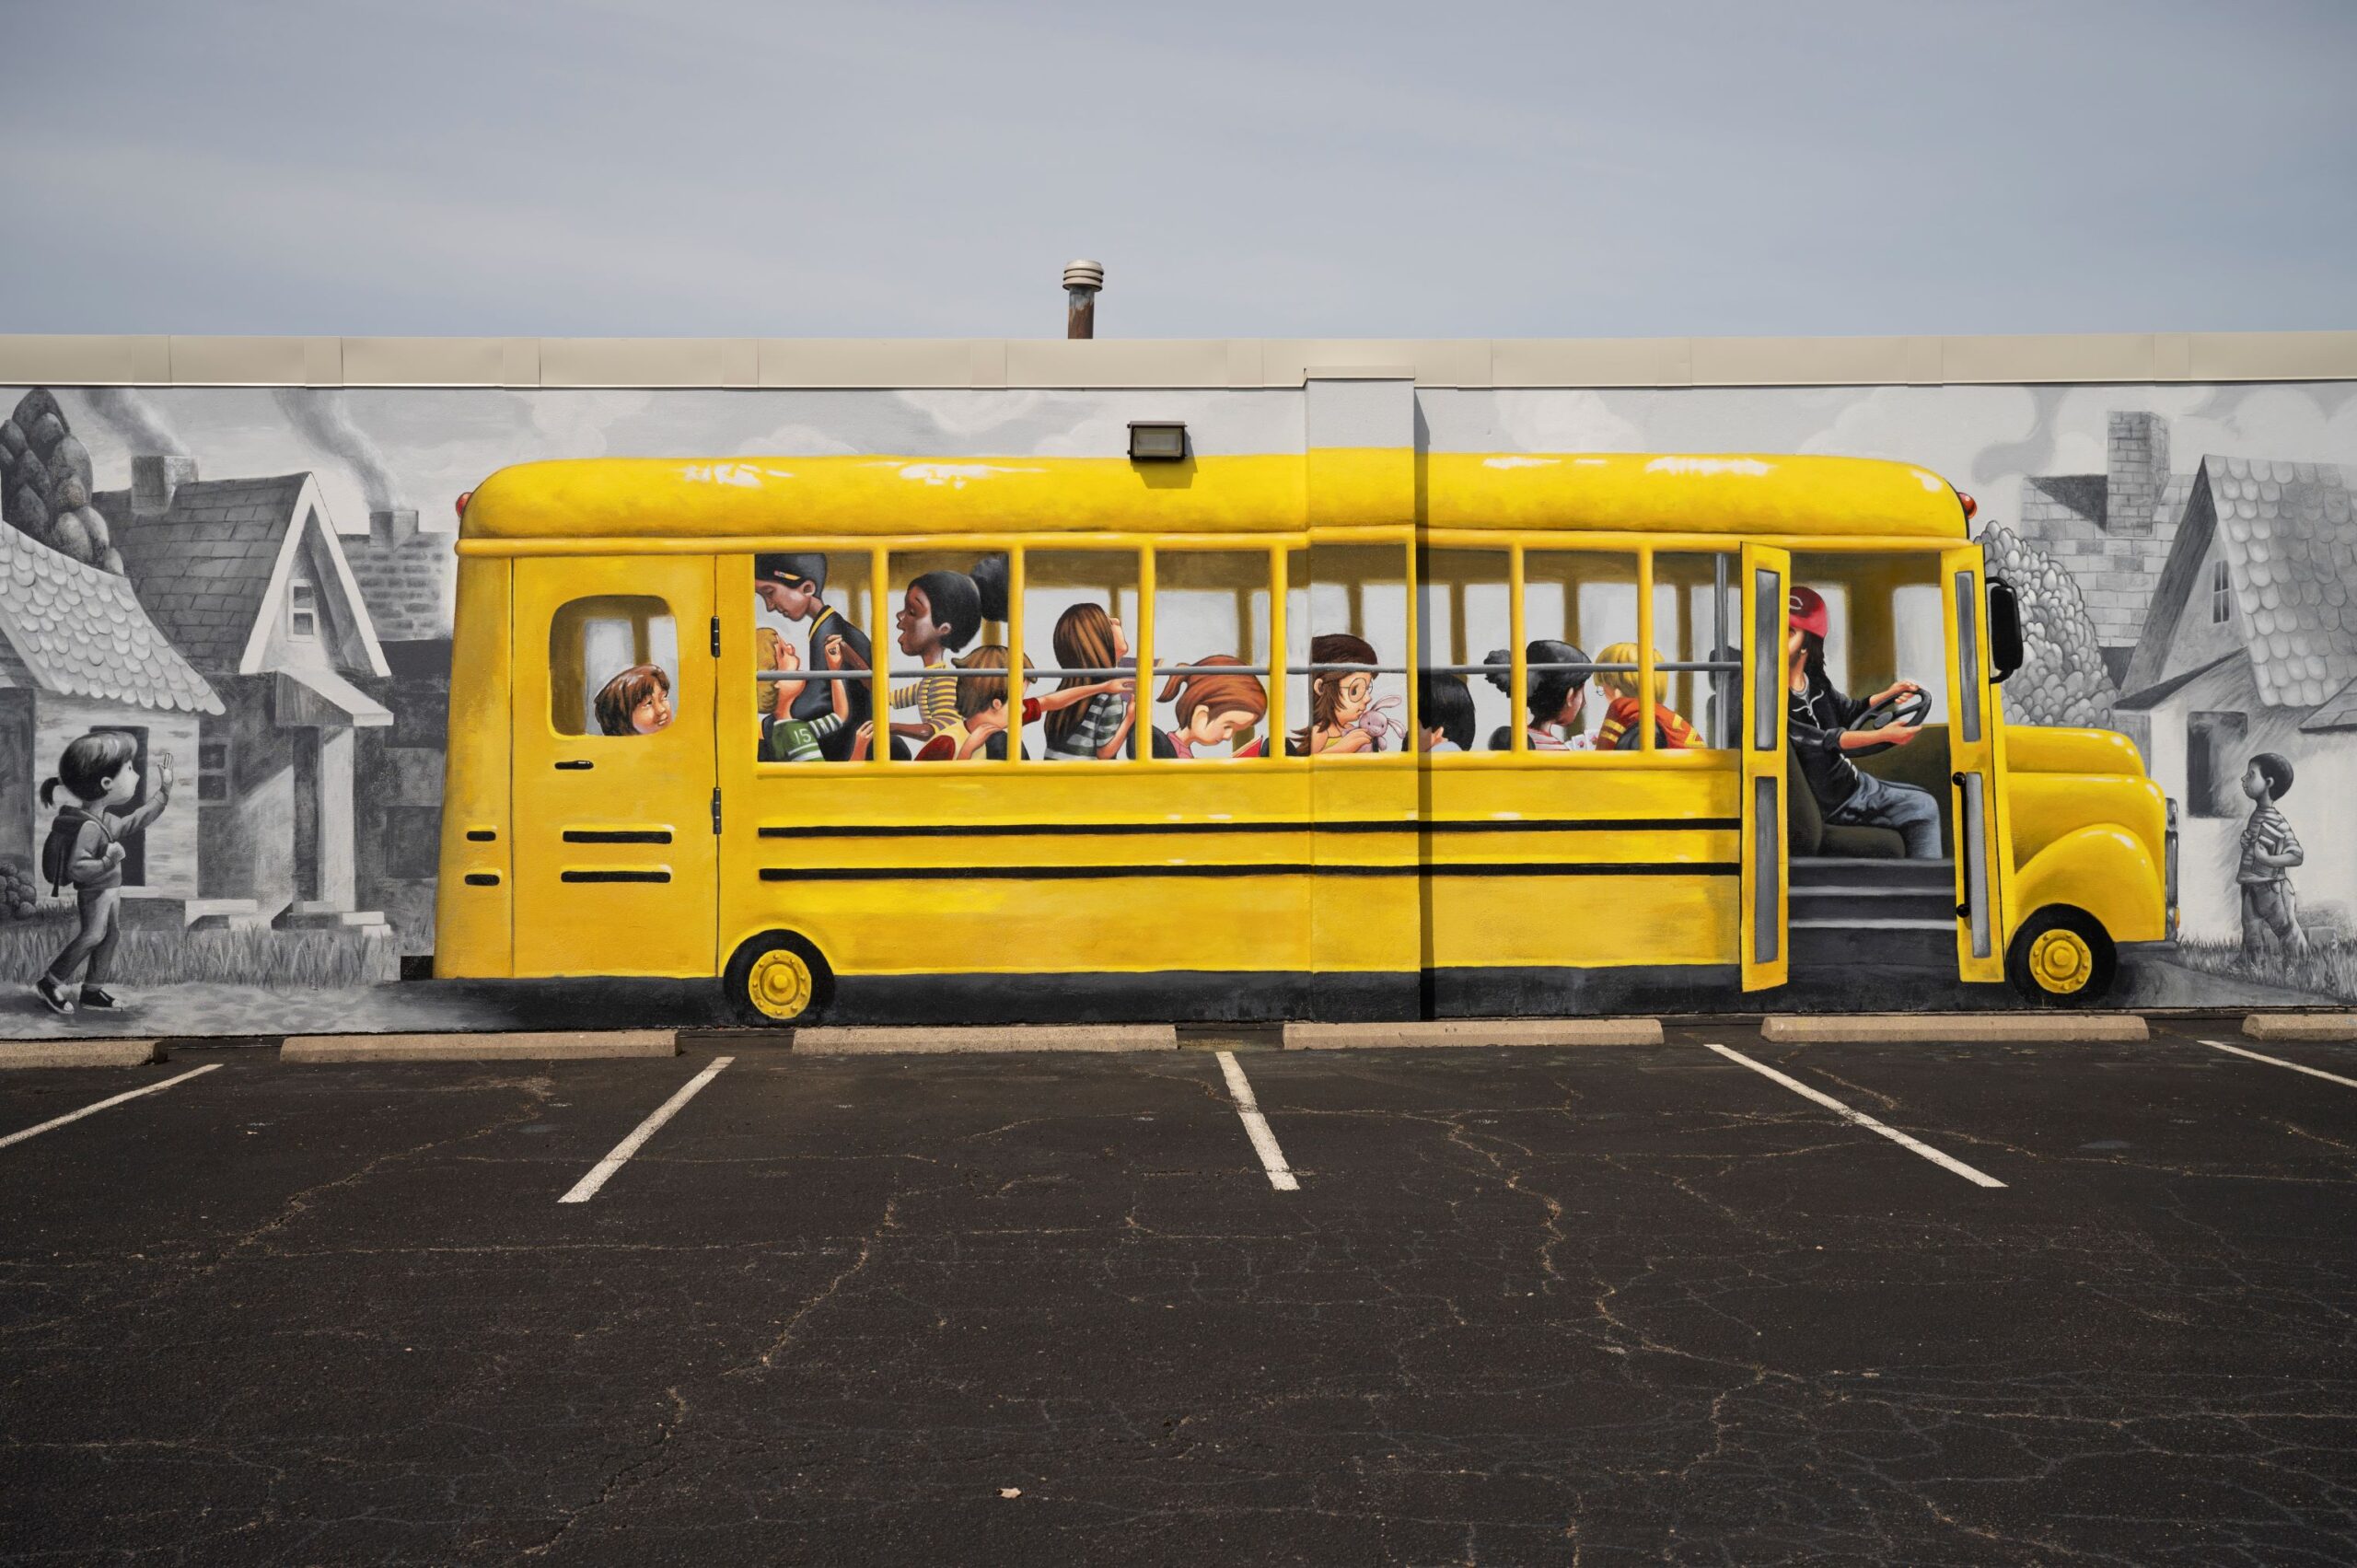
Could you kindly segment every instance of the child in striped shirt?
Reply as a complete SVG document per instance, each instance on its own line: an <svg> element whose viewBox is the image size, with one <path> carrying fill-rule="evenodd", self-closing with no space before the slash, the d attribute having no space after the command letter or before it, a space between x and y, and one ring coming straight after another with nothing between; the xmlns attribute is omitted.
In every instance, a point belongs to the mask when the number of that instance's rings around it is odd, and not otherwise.
<svg viewBox="0 0 2357 1568"><path fill-rule="evenodd" d="M982 593L972 575L951 570L923 573L908 586L897 621L899 647L903 653L919 657L928 673L888 692L892 710L916 709L922 722L892 724L892 733L923 740L958 726L958 680L948 656L971 641L982 621Z"/></svg>
<svg viewBox="0 0 2357 1568"><path fill-rule="evenodd" d="M2308 945L2298 921L2294 891L2286 871L2304 863L2304 853L2289 823L2275 803L2287 794L2294 777L2289 761L2279 754L2265 752L2253 755L2240 783L2243 791L2255 804L2240 842L2240 858L2236 877L2242 900L2243 948L2247 957L2257 957L2264 947L2261 931L2270 931L2289 954L2305 954Z"/></svg>

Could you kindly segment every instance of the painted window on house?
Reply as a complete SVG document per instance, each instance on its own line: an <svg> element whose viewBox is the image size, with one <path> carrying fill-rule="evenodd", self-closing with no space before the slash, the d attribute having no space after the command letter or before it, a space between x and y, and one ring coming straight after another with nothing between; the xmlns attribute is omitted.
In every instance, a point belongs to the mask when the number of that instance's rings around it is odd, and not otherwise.
<svg viewBox="0 0 2357 1568"><path fill-rule="evenodd" d="M2227 563L2222 560L2214 563L2212 576L2211 594L2212 621L2213 624L2224 624L2230 621L2232 613L2231 576Z"/></svg>
<svg viewBox="0 0 2357 1568"><path fill-rule="evenodd" d="M225 741L205 741L199 745L198 800L205 802L225 801L229 798L229 744Z"/></svg>
<svg viewBox="0 0 2357 1568"><path fill-rule="evenodd" d="M676 626L666 600L649 596L603 595L573 600L559 608L552 621L550 636L552 727L559 735L634 736L653 733L669 726L679 662Z"/></svg>
<svg viewBox="0 0 2357 1568"><path fill-rule="evenodd" d="M2221 818L2238 816L2241 800L2237 784L2247 751L2247 718L2237 712L2196 712L2189 714L2187 739L2187 790L2189 809L2194 817Z"/></svg>
<svg viewBox="0 0 2357 1568"><path fill-rule="evenodd" d="M308 581L297 580L290 585L288 602L288 632L291 639L307 642L318 639L319 609L316 586Z"/></svg>

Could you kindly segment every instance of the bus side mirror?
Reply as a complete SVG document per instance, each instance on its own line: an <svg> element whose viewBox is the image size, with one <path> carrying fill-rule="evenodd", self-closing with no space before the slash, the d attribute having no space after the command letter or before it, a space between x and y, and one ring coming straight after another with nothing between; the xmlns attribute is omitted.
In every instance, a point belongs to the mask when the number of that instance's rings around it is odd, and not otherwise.
<svg viewBox="0 0 2357 1568"><path fill-rule="evenodd" d="M1988 585L1988 617L1991 683L2001 684L2020 668L2024 656L2023 637L2018 599L2014 590L2004 580L1991 578Z"/></svg>

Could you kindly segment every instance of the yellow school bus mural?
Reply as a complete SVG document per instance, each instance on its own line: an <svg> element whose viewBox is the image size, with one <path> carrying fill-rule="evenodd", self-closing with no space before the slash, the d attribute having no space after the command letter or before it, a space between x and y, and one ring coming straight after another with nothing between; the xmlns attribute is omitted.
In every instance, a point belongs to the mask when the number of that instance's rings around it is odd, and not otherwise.
<svg viewBox="0 0 2357 1568"><path fill-rule="evenodd" d="M1633 986L1765 992L1809 968L1925 961L2057 1005L2100 999L2122 944L2166 938L2175 905L2170 809L2126 738L2102 731L2007 727L2000 686L2022 656L2009 589L1988 580L1967 497L1907 463L1797 456L1495 455L1315 448L1306 455L1125 459L842 458L551 460L500 470L462 505L435 969L443 977L713 977L749 1022L810 1022L843 981L896 978L944 1018L983 993L1001 1014L1255 1017L1512 1014L1608 1005Z"/></svg>

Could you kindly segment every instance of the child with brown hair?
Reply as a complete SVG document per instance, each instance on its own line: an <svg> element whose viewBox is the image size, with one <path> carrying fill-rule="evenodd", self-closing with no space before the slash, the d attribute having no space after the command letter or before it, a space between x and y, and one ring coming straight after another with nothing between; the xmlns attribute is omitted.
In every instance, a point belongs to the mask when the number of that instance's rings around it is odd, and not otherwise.
<svg viewBox="0 0 2357 1568"><path fill-rule="evenodd" d="M1154 731L1154 755L1158 758L1194 759L1199 749L1226 744L1232 760L1264 755L1265 744L1252 733L1267 711L1267 691L1258 678L1230 671L1245 661L1227 655L1212 655L1181 667L1168 677L1156 700L1172 704L1176 729Z"/></svg>
<svg viewBox="0 0 2357 1568"><path fill-rule="evenodd" d="M602 734L609 736L649 735L667 727L672 720L670 675L658 665L632 666L611 678L594 698L592 706Z"/></svg>

